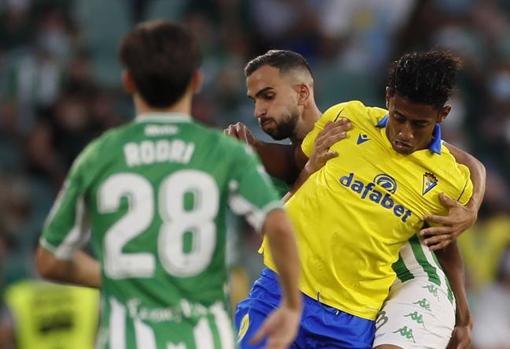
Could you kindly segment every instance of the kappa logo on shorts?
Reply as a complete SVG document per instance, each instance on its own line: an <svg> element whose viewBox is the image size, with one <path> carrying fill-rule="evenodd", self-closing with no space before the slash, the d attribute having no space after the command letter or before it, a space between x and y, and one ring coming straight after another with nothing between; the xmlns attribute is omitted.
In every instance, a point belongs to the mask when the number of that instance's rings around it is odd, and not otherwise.
<svg viewBox="0 0 510 349"><path fill-rule="evenodd" d="M413 331L412 329L407 327L406 325L398 330L393 332L394 333L398 333L403 337L409 340L412 340L414 344L415 343L416 343L413 333Z"/></svg>
<svg viewBox="0 0 510 349"><path fill-rule="evenodd" d="M430 302L425 298L422 299L417 301L413 303L418 305L422 308L426 310L430 311Z"/></svg>
<svg viewBox="0 0 510 349"><path fill-rule="evenodd" d="M242 340L245 336L249 328L250 323L249 314L245 314L242 319L240 325L240 327L238 333L238 343L242 341Z"/></svg>
<svg viewBox="0 0 510 349"><path fill-rule="evenodd" d="M409 317L412 319L410 320L417 321L415 322L424 326L423 315L416 311L412 313L410 313L404 316L405 317Z"/></svg>
<svg viewBox="0 0 510 349"><path fill-rule="evenodd" d="M376 331L378 330L388 322L389 320L388 316L386 316L386 311L381 311L378 315L376 321Z"/></svg>
<svg viewBox="0 0 510 349"><path fill-rule="evenodd" d="M438 287L434 285L431 284L424 286L421 287L427 289L429 293L433 295L434 297L438 298Z"/></svg>

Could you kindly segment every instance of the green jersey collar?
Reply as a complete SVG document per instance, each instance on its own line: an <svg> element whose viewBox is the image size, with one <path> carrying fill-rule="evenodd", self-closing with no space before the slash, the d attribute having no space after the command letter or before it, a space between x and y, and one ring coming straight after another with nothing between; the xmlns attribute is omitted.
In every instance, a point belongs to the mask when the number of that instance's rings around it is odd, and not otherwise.
<svg viewBox="0 0 510 349"><path fill-rule="evenodd" d="M171 112L149 112L147 113L143 113L136 116L135 122L167 122L171 123L178 122L191 122L192 120L191 116L187 114L183 113Z"/></svg>

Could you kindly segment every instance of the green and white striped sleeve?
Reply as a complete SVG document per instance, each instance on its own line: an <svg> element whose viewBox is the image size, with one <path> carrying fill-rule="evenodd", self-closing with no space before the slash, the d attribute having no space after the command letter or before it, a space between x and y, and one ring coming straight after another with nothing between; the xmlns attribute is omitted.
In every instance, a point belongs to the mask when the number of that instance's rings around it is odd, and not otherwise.
<svg viewBox="0 0 510 349"><path fill-rule="evenodd" d="M233 167L232 176L229 183L229 188L230 194L229 201L229 205L231 209L235 214L244 216L258 233L262 228L267 214L274 209L281 209L282 205L278 195L268 175L253 150L248 146L243 146L244 151L240 151L240 156L237 157Z"/></svg>
<svg viewBox="0 0 510 349"><path fill-rule="evenodd" d="M42 234L39 241L41 246L52 253L59 259L70 259L75 251L84 245L90 239L90 230L85 201L85 192L86 188L84 172L87 170L87 163L90 158L91 150L92 146L88 146L79 156L74 163L63 185L45 222Z"/></svg>

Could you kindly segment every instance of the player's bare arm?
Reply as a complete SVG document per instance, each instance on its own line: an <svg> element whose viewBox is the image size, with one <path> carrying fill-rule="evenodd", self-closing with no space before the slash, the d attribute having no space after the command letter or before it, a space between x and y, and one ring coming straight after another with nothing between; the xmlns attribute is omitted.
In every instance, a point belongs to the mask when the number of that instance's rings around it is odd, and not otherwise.
<svg viewBox="0 0 510 349"><path fill-rule="evenodd" d="M237 122L224 129L224 133L246 143L251 145L258 154L267 172L272 176L280 179L290 184L294 182L296 178L296 175L299 171L293 157L295 145L289 145L263 142L255 138L246 125L240 122Z"/></svg>
<svg viewBox="0 0 510 349"><path fill-rule="evenodd" d="M424 238L424 243L432 250L437 250L446 246L462 233L476 222L478 211L481 205L485 191L486 177L486 171L484 165L473 156L448 143L447 147L458 162L468 167L470 171L470 176L474 188L472 197L466 206L461 205L461 204L444 194L440 194L440 201L449 210L447 216L429 215L424 218L428 223L441 224L438 226L425 228L420 232Z"/></svg>
<svg viewBox="0 0 510 349"><path fill-rule="evenodd" d="M450 342L447 349L465 349L470 348L472 328L473 324L468 304L464 281L465 283L464 267L461 255L455 240L446 247L436 252L436 254L450 282L456 301L456 321Z"/></svg>
<svg viewBox="0 0 510 349"><path fill-rule="evenodd" d="M101 276L99 263L87 253L80 251L75 252L71 259L65 260L57 258L54 254L40 246L37 251L36 258L36 264L38 272L43 277L55 281L73 284L88 287L99 288L101 285Z"/></svg>
<svg viewBox="0 0 510 349"><path fill-rule="evenodd" d="M244 123L238 123L229 125L224 131L224 133L251 145L258 154L267 172L272 176L282 180L289 184L293 184L297 181L298 175L304 167L308 159L302 152L300 148L300 144L285 145L283 144L263 142L255 138ZM321 142L328 144L327 149L337 141L339 141L347 137L347 133L351 126L350 122L344 118L333 123L334 129L328 134L329 140L321 138ZM322 152L320 156L325 156Z"/></svg>
<svg viewBox="0 0 510 349"><path fill-rule="evenodd" d="M289 344L293 341L296 335L301 316L302 302L302 296L299 290L299 275L300 271L296 240L293 233L290 222L286 214L283 210L274 210L269 213L263 226L278 273L282 290L282 300L279 308L270 315L252 339L253 344L267 337L267 347L272 349L287 348Z"/></svg>

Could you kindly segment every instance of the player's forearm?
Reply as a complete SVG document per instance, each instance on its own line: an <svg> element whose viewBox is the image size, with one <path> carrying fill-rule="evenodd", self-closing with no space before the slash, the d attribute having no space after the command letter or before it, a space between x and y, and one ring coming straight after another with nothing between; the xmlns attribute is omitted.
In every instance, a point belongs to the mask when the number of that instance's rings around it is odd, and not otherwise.
<svg viewBox="0 0 510 349"><path fill-rule="evenodd" d="M299 284L300 266L296 241L289 221L284 211L279 210L272 212L273 218L272 222L268 222L264 228L273 260L275 264L280 280L282 291L282 302L291 309L300 310L302 303L301 294L299 290Z"/></svg>
<svg viewBox="0 0 510 349"><path fill-rule="evenodd" d="M15 343L14 330L10 324L4 324L0 322L0 349L4 349L15 348Z"/></svg>
<svg viewBox="0 0 510 349"><path fill-rule="evenodd" d="M84 286L98 288L101 286L101 270L99 262L86 253L82 251L78 251L75 255L73 259L72 267L72 271L76 273L72 280L76 283Z"/></svg>
<svg viewBox="0 0 510 349"><path fill-rule="evenodd" d="M470 172L470 177L473 184L473 194L467 206L471 207L477 211L480 207L484 197L486 182L486 170L483 164L478 160L474 157L468 153L450 144L446 144L448 148L457 161L462 164L469 168Z"/></svg>
<svg viewBox="0 0 510 349"><path fill-rule="evenodd" d="M256 142L253 146L260 158L267 172L272 176L282 180L289 184L294 182L297 176L298 170L297 170L292 147L289 145L261 142Z"/></svg>
<svg viewBox="0 0 510 349"><path fill-rule="evenodd" d="M81 286L97 288L101 287L101 275L99 263L89 255L82 251L77 251L70 260L62 260L58 259L50 252L41 247L38 248L36 260L38 272L45 278L54 281L68 283Z"/></svg>
<svg viewBox="0 0 510 349"><path fill-rule="evenodd" d="M454 241L443 249L435 252L450 282L456 301L456 326L472 326L472 320L467 298L465 286L465 278L463 261L456 241Z"/></svg>

